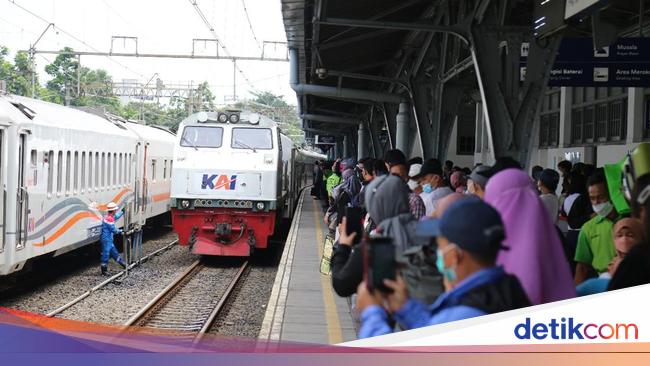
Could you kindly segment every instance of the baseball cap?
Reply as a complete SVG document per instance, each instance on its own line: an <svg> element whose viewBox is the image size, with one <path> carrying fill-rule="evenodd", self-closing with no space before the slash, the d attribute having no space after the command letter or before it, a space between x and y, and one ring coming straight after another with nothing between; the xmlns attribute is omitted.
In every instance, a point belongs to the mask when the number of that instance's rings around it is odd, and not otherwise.
<svg viewBox="0 0 650 366"><path fill-rule="evenodd" d="M420 172L422 167L422 164L419 164L415 163L417 164L412 164L409 169L408 175L411 179L412 178L416 176L421 173Z"/></svg>
<svg viewBox="0 0 650 366"><path fill-rule="evenodd" d="M500 215L492 206L477 198L470 198L454 202L445 212L440 219L430 219L419 222L416 228L416 235L423 237L443 236L462 249L468 252L491 256L503 249L509 249L501 244L505 237L505 230Z"/></svg>
<svg viewBox="0 0 650 366"><path fill-rule="evenodd" d="M476 167L470 174L468 178L470 179L481 187L485 189L489 177L489 173L492 167L484 165L480 165Z"/></svg>
<svg viewBox="0 0 650 366"><path fill-rule="evenodd" d="M419 173L410 177L413 179L418 179L424 176L429 174L433 174L442 176L443 172L441 164L439 160L435 159L428 159L423 162Z"/></svg>

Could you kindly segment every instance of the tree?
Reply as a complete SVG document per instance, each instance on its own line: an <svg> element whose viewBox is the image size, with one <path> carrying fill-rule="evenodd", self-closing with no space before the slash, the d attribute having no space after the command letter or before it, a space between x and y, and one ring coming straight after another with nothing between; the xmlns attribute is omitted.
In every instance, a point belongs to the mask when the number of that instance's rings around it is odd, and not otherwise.
<svg viewBox="0 0 650 366"><path fill-rule="evenodd" d="M282 96L273 94L269 91L251 91L250 93L255 96L254 102L274 107L289 107L289 104L284 100Z"/></svg>
<svg viewBox="0 0 650 366"><path fill-rule="evenodd" d="M49 93L45 98L50 101L61 104L66 100L66 96L69 96L69 92L68 88L70 88L77 83L77 71L80 65L73 55L67 54L59 54L53 62L45 67L46 73L53 77L51 80L46 83L46 88ZM66 47L61 51L66 52L73 52L73 48Z"/></svg>
<svg viewBox="0 0 650 366"><path fill-rule="evenodd" d="M215 98L210 89L207 81L202 82L204 83L199 84L192 94L191 98L188 98L185 102L188 113L195 113L201 111L213 111L215 108L214 102Z"/></svg>
<svg viewBox="0 0 650 366"><path fill-rule="evenodd" d="M251 91L250 93L254 96L253 100L239 102L235 104L235 108L255 112L263 115L277 122L282 131L297 144L300 145L304 143L304 134L301 128L301 122L297 115L295 107L287 103L282 96L274 94L269 91Z"/></svg>
<svg viewBox="0 0 650 366"><path fill-rule="evenodd" d="M7 85L7 91L13 94L25 96L31 95L31 69L28 55L24 52L18 52L14 59L14 64L4 58L8 57L9 50L5 47L0 46L0 80L4 80ZM38 85L37 81L34 85Z"/></svg>

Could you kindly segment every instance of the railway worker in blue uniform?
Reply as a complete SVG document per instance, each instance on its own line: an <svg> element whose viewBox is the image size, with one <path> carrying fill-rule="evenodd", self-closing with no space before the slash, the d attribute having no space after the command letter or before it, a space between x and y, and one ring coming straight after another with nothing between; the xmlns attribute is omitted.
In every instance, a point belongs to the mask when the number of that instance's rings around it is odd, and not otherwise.
<svg viewBox="0 0 650 366"><path fill-rule="evenodd" d="M100 241L102 249L101 258L101 271L102 275L108 275L108 271L107 267L109 258L113 258L116 262L124 268L126 268L126 264L119 254L114 244L113 239L114 234L122 234L122 230L117 228L115 224L118 219L123 215L124 211L117 213L118 207L114 202L110 202L107 206L107 213L102 222L102 227Z"/></svg>

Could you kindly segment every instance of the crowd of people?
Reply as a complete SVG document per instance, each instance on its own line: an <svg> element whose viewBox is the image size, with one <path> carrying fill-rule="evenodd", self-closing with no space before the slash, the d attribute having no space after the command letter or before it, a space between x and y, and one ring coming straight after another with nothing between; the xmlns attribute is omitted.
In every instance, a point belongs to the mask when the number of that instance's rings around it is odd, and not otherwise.
<svg viewBox="0 0 650 366"><path fill-rule="evenodd" d="M553 169L536 166L528 173L511 157L498 158L493 166L478 165L471 169L457 167L450 161L417 158L409 159L399 150L388 150L383 158L339 159L333 162L320 162L315 165L312 195L322 203L325 214L323 219L336 241L330 263L333 290L340 296L351 297L360 324L358 337L362 338L431 325L643 284L650 283L650 185L650 144L644 142L619 163L598 167L582 163L561 162ZM389 239L394 251L395 276L384 280L381 287L371 288L368 278L368 251L375 238ZM362 215L351 217L352 208L356 208Z"/></svg>

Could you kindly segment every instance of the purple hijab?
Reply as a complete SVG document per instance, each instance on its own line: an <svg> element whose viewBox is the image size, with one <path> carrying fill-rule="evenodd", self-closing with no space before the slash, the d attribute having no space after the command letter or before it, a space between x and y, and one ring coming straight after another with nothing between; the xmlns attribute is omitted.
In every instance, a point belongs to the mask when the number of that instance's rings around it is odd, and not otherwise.
<svg viewBox="0 0 650 366"><path fill-rule="evenodd" d="M533 305L571 298L576 296L573 280L556 228L552 222L542 202L533 188L531 178L523 171L516 169L507 169L491 177L486 186L485 201L493 206L500 214L504 223L506 234L505 244L511 250L500 252L496 263L503 266L505 271L517 276Z"/></svg>

